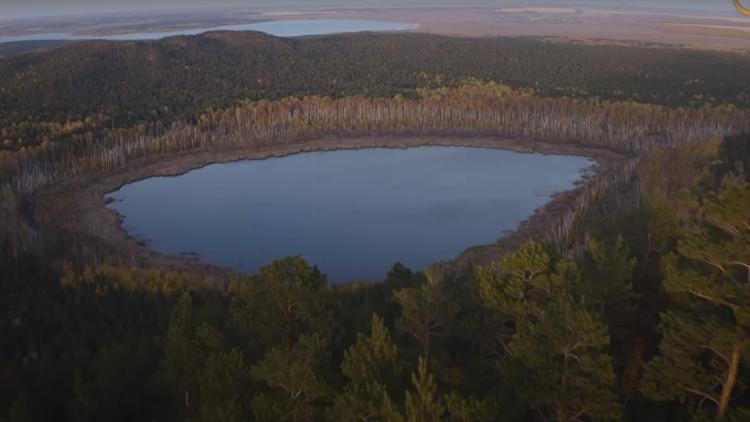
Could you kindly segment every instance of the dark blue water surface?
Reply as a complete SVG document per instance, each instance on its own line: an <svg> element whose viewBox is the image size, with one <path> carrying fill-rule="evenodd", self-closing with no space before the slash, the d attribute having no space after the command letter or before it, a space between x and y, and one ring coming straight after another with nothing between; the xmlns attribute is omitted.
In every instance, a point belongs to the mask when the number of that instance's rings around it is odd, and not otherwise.
<svg viewBox="0 0 750 422"><path fill-rule="evenodd" d="M361 279L381 279L394 262L400 261L417 270L436 261L454 257L467 247L494 242L505 230L513 229L554 193L571 188L592 161L582 157L517 153L502 150L455 147L423 147L410 149L373 149L308 153L278 158L210 165L176 177L155 177L132 183L108 195L115 200L110 206L124 216L124 228L137 238L145 240L150 247L169 254L195 253L207 261L232 267L243 272L254 272L261 265L284 256L301 255L321 268L333 282Z"/></svg>

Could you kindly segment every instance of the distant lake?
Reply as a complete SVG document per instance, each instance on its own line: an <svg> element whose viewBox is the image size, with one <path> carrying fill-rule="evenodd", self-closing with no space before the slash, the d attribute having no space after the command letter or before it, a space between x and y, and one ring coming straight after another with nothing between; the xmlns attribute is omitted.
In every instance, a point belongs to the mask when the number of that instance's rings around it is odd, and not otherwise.
<svg viewBox="0 0 750 422"><path fill-rule="evenodd" d="M26 41L55 40L154 40L176 35L194 35L212 31L246 31L250 30L264 32L276 36L286 37L368 31L399 31L411 29L415 26L410 24L365 20L326 19L318 20L312 19L308 20L287 20L269 21L237 25L231 25L208 28L158 32L146 32L110 35L81 35L66 33L44 33L13 36L0 36L0 43Z"/></svg>
<svg viewBox="0 0 750 422"><path fill-rule="evenodd" d="M570 189L593 162L583 157L518 153L503 150L456 147L422 147L409 149L372 149L306 153L284 157L210 165L176 177L154 177L132 183L108 195L113 201L109 206L124 216L123 227L134 237L145 241L149 247L168 254L196 254L204 260L251 273L264 264L284 256L301 255L328 275L331 282L365 279L382 279L393 263L399 261L416 270L438 261L453 258L469 246L493 243L505 231L513 229L555 193Z"/></svg>

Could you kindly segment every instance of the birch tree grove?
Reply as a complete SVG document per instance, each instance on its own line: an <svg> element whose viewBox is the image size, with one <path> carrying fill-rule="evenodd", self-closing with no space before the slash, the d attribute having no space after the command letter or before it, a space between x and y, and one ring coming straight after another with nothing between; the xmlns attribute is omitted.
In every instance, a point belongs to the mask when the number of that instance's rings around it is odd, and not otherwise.
<svg viewBox="0 0 750 422"><path fill-rule="evenodd" d="M495 84L470 81L464 85L450 89L422 90L417 98L370 98L352 97L336 99L325 97L288 98L283 100L252 102L221 110L208 110L192 121L181 121L159 130L138 127L112 130L103 138L51 144L13 154L0 167L9 175L0 187L3 221L16 221L18 198L31 194L41 188L68 178L100 171L115 171L139 159L192 151L216 151L238 149L254 149L301 142L327 136L386 136L409 135L434 136L485 136L581 145L608 149L638 155L655 145L674 146L739 132L750 128L750 112L729 106L690 108L673 108L635 103L565 98L542 98ZM32 235L24 232L15 224L1 230L6 243L15 251L22 249ZM553 230L561 244L575 216L568 216ZM586 194L595 199L607 184L600 180ZM627 170L622 177L629 178Z"/></svg>

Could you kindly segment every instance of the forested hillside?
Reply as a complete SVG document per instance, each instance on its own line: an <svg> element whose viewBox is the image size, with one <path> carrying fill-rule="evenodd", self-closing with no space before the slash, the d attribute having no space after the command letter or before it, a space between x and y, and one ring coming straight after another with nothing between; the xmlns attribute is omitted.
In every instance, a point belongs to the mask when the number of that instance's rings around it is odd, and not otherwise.
<svg viewBox="0 0 750 422"><path fill-rule="evenodd" d="M55 143L24 151L8 153L9 158L0 162L0 191L0 243L5 245L10 253L37 248L41 242L38 235L23 220L24 204L39 191L74 178L105 172L122 171L144 159L163 158L190 152L252 150L284 145L303 145L304 141L329 136L402 136L406 134L429 136L485 136L515 139L522 145L526 141L543 140L548 143L577 145L611 150L631 156L637 156L657 146L687 145L750 130L749 111L729 106L678 109L637 103L538 97L497 84L472 81L453 88L417 90L417 98L389 97L372 98L352 97L334 99L323 97L251 102L239 106L203 112L195 121L179 121L157 130L144 126L104 131L98 136L62 143ZM627 165L586 184L585 192L568 209L566 217L547 231L561 250L568 246L572 224L614 186L631 178L633 166Z"/></svg>
<svg viewBox="0 0 750 422"><path fill-rule="evenodd" d="M292 39L278 38L255 32L218 32L195 36L177 37L151 42L83 42L50 51L0 60L0 141L7 150L110 128L194 117L209 108L222 108L242 101L312 95L335 96L414 96L417 88L453 85L470 78L498 82L543 96L563 96L625 100L673 106L695 106L727 103L742 107L750 105L750 58L733 54L676 49L578 45L519 38L463 39L421 34L354 34Z"/></svg>
<svg viewBox="0 0 750 422"><path fill-rule="evenodd" d="M254 33L214 33L149 42L86 42L0 60L0 352L0 422L93 421L498 421L626 421L750 420L750 121L750 58L724 53L674 49L576 45L527 39L462 39L416 34L361 34L285 39ZM200 266L153 265L135 255L150 253L128 238L121 254L100 236L101 222L70 211L84 195L103 211L104 199L85 188L111 176L134 177L127 171L165 165L169 159L236 158L247 152L300 152L323 138L337 148L349 148L353 138L398 139L399 135L438 139L484 139L499 145L565 147L569 153L598 151L610 158L558 203L559 209L533 231L517 231L519 242L497 242L493 262L442 263L416 272L396 262L376 284L333 286L316 267L299 256L280 259L247 276Z"/></svg>
<svg viewBox="0 0 750 422"><path fill-rule="evenodd" d="M643 159L637 171L644 184L642 207L611 214L605 223L591 228L583 255L574 259L562 257L551 246L531 241L495 263L466 274L441 273L431 268L418 274L396 263L382 284L356 289L333 289L319 271L298 257L271 263L252 276L225 283L193 274L62 260L51 242L39 255L0 256L0 413L10 421L76 420L307 421L330 420L429 421L710 420L745 421L750 415L747 389L749 333L748 251L750 190L747 179L748 137L729 137L721 144L711 142L672 149L656 148Z"/></svg>

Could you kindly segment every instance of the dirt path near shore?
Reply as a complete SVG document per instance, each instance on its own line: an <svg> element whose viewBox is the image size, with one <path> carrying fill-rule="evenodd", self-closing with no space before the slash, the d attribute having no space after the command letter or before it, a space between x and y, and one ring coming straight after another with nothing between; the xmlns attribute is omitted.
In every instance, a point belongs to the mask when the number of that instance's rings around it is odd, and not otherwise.
<svg viewBox="0 0 750 422"><path fill-rule="evenodd" d="M104 260L113 260L121 264L195 271L220 276L230 276L232 270L203 262L194 257L165 255L137 242L122 227L122 217L106 206L105 195L129 183L153 176L175 176L210 164L251 159L263 159L307 152L384 147L389 148L407 148L425 146L453 146L503 149L520 152L585 156L597 161L599 171L621 164L626 157L611 151L586 147L574 144L552 144L530 140L487 138L421 137L371 137L367 138L329 138L263 148L210 151L200 151L138 160L115 172L97 173L70 180L39 192L34 199L34 220L40 226L63 228L71 234L76 242L85 252ZM578 188L557 196L541 207L521 225L521 230L539 229L574 199ZM498 256L504 248L501 240L497 244L470 248L460 256L463 265L471 261L485 262Z"/></svg>

